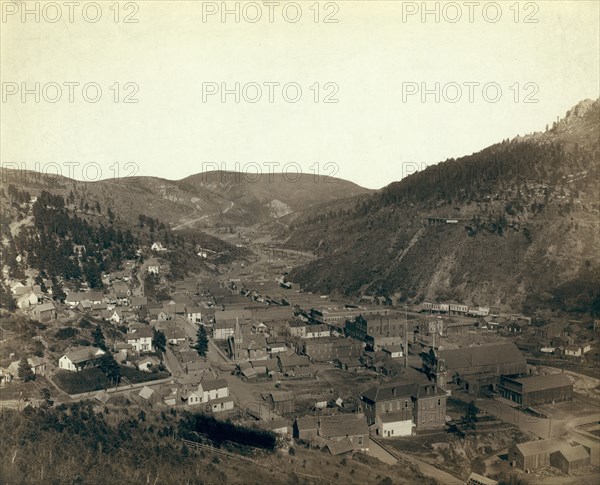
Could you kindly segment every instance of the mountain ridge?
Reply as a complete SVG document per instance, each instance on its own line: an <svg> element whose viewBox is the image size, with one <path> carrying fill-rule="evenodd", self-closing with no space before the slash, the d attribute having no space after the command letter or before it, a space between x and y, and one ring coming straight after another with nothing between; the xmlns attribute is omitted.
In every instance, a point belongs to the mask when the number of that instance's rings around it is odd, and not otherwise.
<svg viewBox="0 0 600 485"><path fill-rule="evenodd" d="M600 265L594 256L600 247L597 228L600 195L596 186L600 164L599 129L600 101L585 100L569 110L563 118L544 131L503 141L471 155L444 161L409 176L357 201L353 208L323 213L308 213L290 224L290 230L281 236L289 247L316 251L317 260L294 270L290 276L311 291L340 293L346 296L375 295L395 295L406 301L451 299L472 304L492 304L514 309L529 309L542 306L569 310L600 311L600 298L596 289ZM435 219L455 221L441 224Z"/></svg>
<svg viewBox="0 0 600 485"><path fill-rule="evenodd" d="M238 172L215 171L205 172L174 180L151 176L136 176L85 182L58 175L45 175L39 172L8 169L3 167L2 185L15 184L34 193L49 190L66 196L72 191L98 201L104 206L111 207L120 214L123 220L134 223L139 213L171 222L172 227L189 228L261 224L294 212L302 211L316 205L372 192L353 183L340 179L303 173L300 180L292 181L295 176L280 173L264 174L257 180Z"/></svg>

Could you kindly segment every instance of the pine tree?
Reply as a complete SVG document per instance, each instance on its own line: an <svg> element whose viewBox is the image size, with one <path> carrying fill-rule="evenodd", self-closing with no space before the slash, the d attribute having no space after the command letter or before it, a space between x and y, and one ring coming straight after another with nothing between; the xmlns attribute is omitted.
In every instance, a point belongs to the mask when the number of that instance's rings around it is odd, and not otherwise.
<svg viewBox="0 0 600 485"><path fill-rule="evenodd" d="M154 329L152 343L153 347L158 351L162 353L166 352L166 338L165 334L161 331Z"/></svg>
<svg viewBox="0 0 600 485"><path fill-rule="evenodd" d="M16 302L11 291L10 290L7 285L4 284L4 282L0 282L0 307L10 311L15 311L17 308Z"/></svg>
<svg viewBox="0 0 600 485"><path fill-rule="evenodd" d="M51 280L52 282L52 291L53 299L62 303L66 298L66 294L61 283L54 277L53 276Z"/></svg>
<svg viewBox="0 0 600 485"><path fill-rule="evenodd" d="M92 333L92 336L94 340L94 346L95 346L105 351L107 350L107 349L104 336L101 328L98 324Z"/></svg>
<svg viewBox="0 0 600 485"><path fill-rule="evenodd" d="M35 375L30 366L28 362L26 357L22 357L19 363L18 372L19 377L25 382L31 381L35 380Z"/></svg>
<svg viewBox="0 0 600 485"><path fill-rule="evenodd" d="M197 332L197 341L194 347L200 356L206 356L208 349L208 339L204 325L200 325Z"/></svg>
<svg viewBox="0 0 600 485"><path fill-rule="evenodd" d="M475 401L471 401L468 406L464 416L463 417L463 422L466 427L470 428L474 428L477 421L477 415L478 409L476 405Z"/></svg>
<svg viewBox="0 0 600 485"><path fill-rule="evenodd" d="M99 363L99 367L101 371L105 373L105 374L110 380L116 384L118 384L120 380L121 375L121 371L120 367L114 358L112 354L106 353L100 358Z"/></svg>

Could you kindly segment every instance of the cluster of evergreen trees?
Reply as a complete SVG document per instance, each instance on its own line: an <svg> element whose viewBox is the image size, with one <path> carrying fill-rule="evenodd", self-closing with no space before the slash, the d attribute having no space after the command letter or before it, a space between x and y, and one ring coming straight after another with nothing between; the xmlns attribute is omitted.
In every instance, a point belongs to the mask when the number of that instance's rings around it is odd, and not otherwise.
<svg viewBox="0 0 600 485"><path fill-rule="evenodd" d="M44 191L33 205L34 228L28 231L22 230L18 236L10 239L7 260L14 277L19 277L19 267L15 257L21 255L27 265L38 269L48 276L78 282L86 281L91 288L102 287L101 274L118 268L123 259L136 258L137 241L130 230L123 231L110 225L107 227L102 224L95 226L78 216L70 213L61 195L53 195ZM76 244L81 249L75 252Z"/></svg>
<svg viewBox="0 0 600 485"><path fill-rule="evenodd" d="M187 483L191 485L201 485L209 483L226 483L231 480L232 467L243 467L247 483L273 483L273 471L221 458L226 464L218 466L219 460L213 454L193 453L173 438L178 428L186 429L193 421L190 415L182 419L174 408L169 412L153 413L144 411L129 403L119 408L106 407L100 412L92 401L54 406L28 407L23 411L5 410L0 421L0 483L46 483L50 484L117 483L139 484L158 483ZM250 430L224 423L226 429L238 428L235 432L252 436L265 435L260 441L267 445L275 445L274 433Z"/></svg>
<svg viewBox="0 0 600 485"><path fill-rule="evenodd" d="M15 204L19 205L25 203L29 203L31 199L30 193L26 191L22 191L17 188L14 185L10 184L7 189L9 202L11 205Z"/></svg>
<svg viewBox="0 0 600 485"><path fill-rule="evenodd" d="M430 166L386 187L372 196L360 198L350 212L340 209L319 214L305 221L305 226L346 217L366 217L385 207L417 204L423 208L435 208L442 204L465 204L484 201L498 193L509 193L511 188L517 190L517 198L507 201L506 214L510 215L524 211L519 191L523 190L523 196L529 195L528 185L541 184L548 186L543 200L545 205L554 191L564 191L565 179L570 174L588 171L589 176L598 172L599 153L595 149L578 146L574 148L558 140L544 144L534 141L504 141L478 153ZM536 201L531 209L539 212L544 206Z"/></svg>
<svg viewBox="0 0 600 485"><path fill-rule="evenodd" d="M272 451L276 448L276 437L273 432L236 425L229 421L221 421L209 415L201 414L193 414L185 412L179 423L179 432L180 436L185 437L194 441L198 441L198 435L206 437L213 443L220 445L225 442L235 443L240 445L256 447Z"/></svg>

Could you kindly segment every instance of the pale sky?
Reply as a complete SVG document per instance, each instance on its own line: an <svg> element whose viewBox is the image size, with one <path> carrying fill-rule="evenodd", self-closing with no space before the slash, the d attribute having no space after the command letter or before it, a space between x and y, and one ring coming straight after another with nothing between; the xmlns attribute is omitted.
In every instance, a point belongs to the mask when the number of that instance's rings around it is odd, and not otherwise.
<svg viewBox="0 0 600 485"><path fill-rule="evenodd" d="M599 97L599 1L478 2L471 13L467 2L426 2L428 9L440 11L421 18L421 2L338 1L317 3L319 18L315 23L315 2L280 2L271 8L266 2L224 2L233 12L239 4L239 23L232 13L221 19L221 2L161 1L120 2L118 12L112 1L98 1L99 10L84 0L70 12L65 2L2 2L0 46L2 93L0 137L2 166L55 171L58 164L64 174L83 180L82 167L87 164L87 178L104 178L131 173L177 179L212 168L279 170L286 164L287 170L332 174L370 188L380 188L414 170L450 158L470 154L503 139L540 130L582 99ZM103 90L96 103L84 100L82 85L95 82ZM92 83L85 93L90 101L97 94ZM232 93L221 99L222 82ZM273 103L269 102L269 83L273 83ZM297 86L301 89L301 98L293 104ZM128 94L139 103L123 103ZM73 103L69 102L69 85L72 81ZM338 103L323 103L327 95ZM23 88L32 90L22 101ZM302 17L295 23L291 22L300 10ZM430 91L423 101L421 87ZM124 23L126 15L138 23ZM324 23L326 15L338 23ZM24 7L32 11L22 19Z"/></svg>

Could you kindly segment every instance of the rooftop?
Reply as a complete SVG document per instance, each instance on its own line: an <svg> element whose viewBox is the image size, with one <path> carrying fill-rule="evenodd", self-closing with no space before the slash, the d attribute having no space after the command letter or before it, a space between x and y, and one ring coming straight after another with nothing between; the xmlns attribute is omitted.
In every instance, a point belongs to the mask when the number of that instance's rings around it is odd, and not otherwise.
<svg viewBox="0 0 600 485"><path fill-rule="evenodd" d="M152 327L142 327L144 328L139 328L137 329L133 332L127 334L127 340L136 340L142 338L152 338L154 334L154 331Z"/></svg>
<svg viewBox="0 0 600 485"><path fill-rule="evenodd" d="M568 446L560 449L560 452L565 458L568 462L572 462L577 461L588 458L590 456L587 450L581 445L574 446Z"/></svg>
<svg viewBox="0 0 600 485"><path fill-rule="evenodd" d="M298 355L298 354L293 353L291 354L278 354L277 357L281 363L282 367L293 367L306 366L310 365L310 361L309 357L305 356Z"/></svg>
<svg viewBox="0 0 600 485"><path fill-rule="evenodd" d="M557 387L572 386L572 381L564 374L558 373L556 374L550 374L514 379L517 382L522 384L524 392L534 392Z"/></svg>
<svg viewBox="0 0 600 485"><path fill-rule="evenodd" d="M328 443L327 448L331 455L335 456L353 451L354 447L352 442L349 438L345 438L338 441Z"/></svg>
<svg viewBox="0 0 600 485"><path fill-rule="evenodd" d="M325 416L320 419L320 424L319 435L324 438L334 438L361 435L368 435L369 431L366 417L362 414L343 414L341 415Z"/></svg>
<svg viewBox="0 0 600 485"><path fill-rule="evenodd" d="M387 383L372 387L363 393L362 397L372 402L380 402L401 399L417 398L440 396L446 396L445 392L435 384L402 383L398 382L394 383Z"/></svg>
<svg viewBox="0 0 600 485"><path fill-rule="evenodd" d="M318 421L317 417L313 416L309 416L296 419L296 425L299 431L312 430L316 430L318 427Z"/></svg>
<svg viewBox="0 0 600 485"><path fill-rule="evenodd" d="M273 402L280 402L293 401L294 399L294 393L290 391L274 391L270 393L270 396Z"/></svg>
<svg viewBox="0 0 600 485"><path fill-rule="evenodd" d="M140 390L139 396L144 399L150 399L154 393L155 391L152 389L146 386L144 386L141 391Z"/></svg>
<svg viewBox="0 0 600 485"><path fill-rule="evenodd" d="M439 359L445 359L447 369L452 369L509 363L514 362L526 363L526 360L514 343L499 344L453 349L439 351Z"/></svg>
<svg viewBox="0 0 600 485"><path fill-rule="evenodd" d="M536 440L538 441L533 441L517 444L516 447L521 453L524 457L548 453L552 453L559 450L563 448L569 447L569 444L563 441L559 440Z"/></svg>
<svg viewBox="0 0 600 485"><path fill-rule="evenodd" d="M213 379L209 380L204 380L200 382L200 385L203 391L207 391L220 389L229 387L228 386L227 381L224 379Z"/></svg>
<svg viewBox="0 0 600 485"><path fill-rule="evenodd" d="M86 346L82 347L77 347L72 349L65 353L65 355L71 362L75 363L79 363L94 359L96 357L105 353L104 351L96 347L90 346Z"/></svg>

